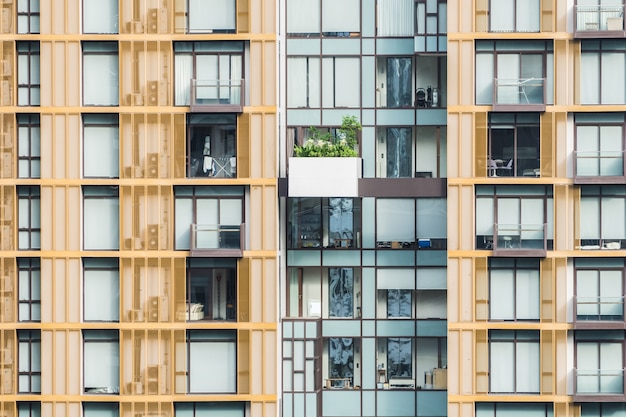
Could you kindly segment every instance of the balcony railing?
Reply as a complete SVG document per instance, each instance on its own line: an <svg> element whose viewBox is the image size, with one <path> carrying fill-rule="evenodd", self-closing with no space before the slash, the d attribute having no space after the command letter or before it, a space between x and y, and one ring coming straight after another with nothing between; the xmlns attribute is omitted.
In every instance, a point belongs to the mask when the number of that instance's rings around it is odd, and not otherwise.
<svg viewBox="0 0 626 417"><path fill-rule="evenodd" d="M624 391L624 368L612 370L586 370L576 369L576 395L623 395ZM617 362L621 358L616 358Z"/></svg>
<svg viewBox="0 0 626 417"><path fill-rule="evenodd" d="M545 111L545 78L530 78L508 79L495 78L494 82L493 111Z"/></svg>
<svg viewBox="0 0 626 417"><path fill-rule="evenodd" d="M608 183L615 182L622 183L624 179L624 151L575 151L575 164L576 168L575 179L575 183Z"/></svg>
<svg viewBox="0 0 626 417"><path fill-rule="evenodd" d="M209 225L191 224L191 238L190 251L192 257L243 257L245 223L238 225Z"/></svg>
<svg viewBox="0 0 626 417"><path fill-rule="evenodd" d="M576 296L576 321L623 321L624 317L623 313L624 309L624 296L608 297L598 297L600 296L586 297Z"/></svg>
<svg viewBox="0 0 626 417"><path fill-rule="evenodd" d="M614 37L622 37L624 29L623 24L623 15L624 7L623 6L576 6L575 29L575 33L577 37L606 37L608 31Z"/></svg>
<svg viewBox="0 0 626 417"><path fill-rule="evenodd" d="M516 257L522 256L533 257L546 257L547 245L546 232L547 224L494 224L494 225L494 231L493 244L494 256L501 256L505 257L509 256Z"/></svg>
<svg viewBox="0 0 626 417"><path fill-rule="evenodd" d="M228 80L204 80L192 79L191 88L191 112L232 112L241 113L243 110L244 96L244 79Z"/></svg>

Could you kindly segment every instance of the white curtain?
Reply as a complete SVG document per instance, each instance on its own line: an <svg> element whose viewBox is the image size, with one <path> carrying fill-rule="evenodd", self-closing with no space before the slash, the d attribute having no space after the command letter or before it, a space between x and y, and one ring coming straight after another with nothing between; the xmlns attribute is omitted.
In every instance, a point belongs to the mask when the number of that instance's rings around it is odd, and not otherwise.
<svg viewBox="0 0 626 417"><path fill-rule="evenodd" d="M360 32L360 6L361 0L322 0L322 32Z"/></svg>
<svg viewBox="0 0 626 417"><path fill-rule="evenodd" d="M119 321L119 270L98 270L88 269L84 271L84 319L90 321Z"/></svg>
<svg viewBox="0 0 626 417"><path fill-rule="evenodd" d="M581 97L581 104L599 104L600 100L600 88L602 79L600 77L600 54L597 52L582 52L581 57L581 75L580 79Z"/></svg>
<svg viewBox="0 0 626 417"><path fill-rule="evenodd" d="M189 0L189 24L188 28L189 32L196 33L207 32L213 30L236 30L236 4L235 0ZM209 13L205 12L210 9Z"/></svg>
<svg viewBox="0 0 626 417"><path fill-rule="evenodd" d="M309 57L289 57L287 63L287 103L289 108L300 107L320 107L320 59Z"/></svg>
<svg viewBox="0 0 626 417"><path fill-rule="evenodd" d="M494 231L493 232L494 218L494 205L493 198L476 198L476 235L492 235Z"/></svg>
<svg viewBox="0 0 626 417"><path fill-rule="evenodd" d="M83 97L84 105L101 105L114 106L119 104L119 74L118 57L117 52L109 52L111 53L93 54L88 54L84 55L83 66Z"/></svg>
<svg viewBox="0 0 626 417"><path fill-rule="evenodd" d="M190 98L191 80L193 76L192 67L193 69L193 59L191 55L183 54L176 54L174 59L175 67L175 105L190 105Z"/></svg>
<svg viewBox="0 0 626 417"><path fill-rule="evenodd" d="M515 373L514 350L515 346L513 342L505 341L507 342L490 342L490 392L503 392L505 393L514 392L515 388L514 383Z"/></svg>
<svg viewBox="0 0 626 417"><path fill-rule="evenodd" d="M516 0L497 0L491 2L489 11L490 21L490 31L495 32L511 32L515 30L515 14L514 5Z"/></svg>
<svg viewBox="0 0 626 417"><path fill-rule="evenodd" d="M361 85L360 80L360 60L357 58L324 58L322 64L322 101L323 107L329 108L338 107L358 107L360 102L360 89Z"/></svg>
<svg viewBox="0 0 626 417"><path fill-rule="evenodd" d="M186 198L177 198L175 201L175 210L176 214L175 219L175 249L187 249L188 250L190 246L190 227L193 222L193 200Z"/></svg>
<svg viewBox="0 0 626 417"><path fill-rule="evenodd" d="M114 178L119 176L119 126L84 126L84 177L95 177ZM93 115L96 119L99 115Z"/></svg>
<svg viewBox="0 0 626 417"><path fill-rule="evenodd" d="M516 289L515 293L516 297L515 305L516 309L516 318L522 320L538 320L540 317L540 278L539 271L535 270L517 270L516 277Z"/></svg>
<svg viewBox="0 0 626 417"><path fill-rule="evenodd" d="M91 331L85 332L84 355L84 388L90 388L119 387L119 342L116 340L102 340L105 339L110 339L113 333L106 331Z"/></svg>
<svg viewBox="0 0 626 417"><path fill-rule="evenodd" d="M98 197L96 198L85 198L84 203L84 249L89 250L96 250L119 249L119 202L117 197L104 198Z"/></svg>
<svg viewBox="0 0 626 417"><path fill-rule="evenodd" d="M414 36L414 0L378 0L377 5L377 32L378 36Z"/></svg>
<svg viewBox="0 0 626 417"><path fill-rule="evenodd" d="M626 69L626 64L625 60L626 56L625 52L603 52L601 56L601 73L600 77L601 83L601 104L626 104L626 81L624 77L617 74L623 74ZM581 78L581 82L584 82L584 78Z"/></svg>
<svg viewBox="0 0 626 417"><path fill-rule="evenodd" d="M587 219L580 222L580 235L581 239L601 239L600 230L600 226L599 222L600 218L600 204L599 197L582 197L580 204L581 219Z"/></svg>
<svg viewBox="0 0 626 417"><path fill-rule="evenodd" d="M516 392L527 393L538 393L540 380L539 373L540 364L539 361L539 342L522 342L518 340L516 344Z"/></svg>
<svg viewBox="0 0 626 417"><path fill-rule="evenodd" d="M118 33L118 0L83 0L83 33ZM31 4L36 2L31 2Z"/></svg>
<svg viewBox="0 0 626 417"><path fill-rule="evenodd" d="M622 197L603 197L601 207L601 233L603 239L626 239L626 200Z"/></svg>
<svg viewBox="0 0 626 417"><path fill-rule="evenodd" d="M305 1L297 0L287 0L287 33L320 33L320 0L309 0Z"/></svg>
<svg viewBox="0 0 626 417"><path fill-rule="evenodd" d="M514 298L515 290L514 270L492 270L490 273L490 293L489 297L490 315L490 319L495 320L510 320L515 318L515 302Z"/></svg>

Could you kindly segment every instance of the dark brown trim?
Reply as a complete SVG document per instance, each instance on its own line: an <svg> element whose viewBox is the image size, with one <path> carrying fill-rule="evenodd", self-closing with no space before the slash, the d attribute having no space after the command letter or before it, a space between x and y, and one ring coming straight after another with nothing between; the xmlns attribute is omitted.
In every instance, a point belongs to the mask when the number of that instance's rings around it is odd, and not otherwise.
<svg viewBox="0 0 626 417"><path fill-rule="evenodd" d="M443 198L447 197L447 178L363 178L358 180L358 193L359 197L418 197L422 198L431 197L439 197Z"/></svg>

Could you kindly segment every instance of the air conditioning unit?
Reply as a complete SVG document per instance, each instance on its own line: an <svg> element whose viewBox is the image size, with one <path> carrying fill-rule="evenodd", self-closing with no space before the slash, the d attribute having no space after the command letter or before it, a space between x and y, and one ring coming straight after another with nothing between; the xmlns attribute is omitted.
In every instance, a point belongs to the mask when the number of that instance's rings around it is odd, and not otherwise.
<svg viewBox="0 0 626 417"><path fill-rule="evenodd" d="M158 153L150 153L147 155L146 162L146 176L149 178L157 178L158 176L158 169L159 157Z"/></svg>
<svg viewBox="0 0 626 417"><path fill-rule="evenodd" d="M149 33L157 33L158 31L158 9L156 8L150 8L152 9L148 9L147 18L147 28Z"/></svg>
<svg viewBox="0 0 626 417"><path fill-rule="evenodd" d="M159 81L149 81L147 85L147 95L148 105L155 106L159 104L158 82Z"/></svg>

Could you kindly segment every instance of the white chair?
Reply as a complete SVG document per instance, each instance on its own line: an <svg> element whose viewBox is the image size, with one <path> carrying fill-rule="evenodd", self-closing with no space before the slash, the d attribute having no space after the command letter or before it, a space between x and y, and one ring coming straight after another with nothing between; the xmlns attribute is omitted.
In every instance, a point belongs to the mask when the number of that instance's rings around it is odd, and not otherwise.
<svg viewBox="0 0 626 417"><path fill-rule="evenodd" d="M505 170L509 172L507 175L512 175L512 171L513 159L510 159L506 166L502 166L497 169Z"/></svg>
<svg viewBox="0 0 626 417"><path fill-rule="evenodd" d="M490 177L497 177L497 169L499 168L497 163L496 160L490 159L489 161L488 172Z"/></svg>

